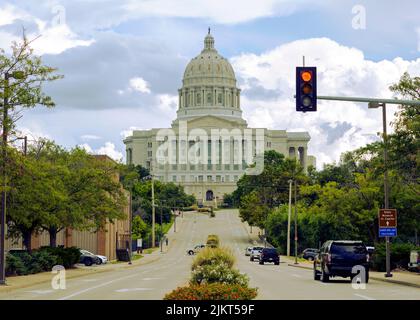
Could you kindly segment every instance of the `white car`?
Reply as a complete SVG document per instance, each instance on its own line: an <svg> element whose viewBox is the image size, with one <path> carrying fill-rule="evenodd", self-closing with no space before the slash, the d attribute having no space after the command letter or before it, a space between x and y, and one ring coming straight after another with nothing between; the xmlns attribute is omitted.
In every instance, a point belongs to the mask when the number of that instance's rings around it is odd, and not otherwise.
<svg viewBox="0 0 420 320"><path fill-rule="evenodd" d="M260 259L260 255L262 251L265 248L261 247L253 247L250 255L250 261L254 261L255 259L258 260Z"/></svg>
<svg viewBox="0 0 420 320"><path fill-rule="evenodd" d="M98 262L97 263L98 265L102 264L106 264L108 261L107 257L105 256L94 254L86 250L80 250L80 251L82 254L93 255L99 258Z"/></svg>
<svg viewBox="0 0 420 320"><path fill-rule="evenodd" d="M245 250L245 256L250 256L252 251L253 247L247 247Z"/></svg>

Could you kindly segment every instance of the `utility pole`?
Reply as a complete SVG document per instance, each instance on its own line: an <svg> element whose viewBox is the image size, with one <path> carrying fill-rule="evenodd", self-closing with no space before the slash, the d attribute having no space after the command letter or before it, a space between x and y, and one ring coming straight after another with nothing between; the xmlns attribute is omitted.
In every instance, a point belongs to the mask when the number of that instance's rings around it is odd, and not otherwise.
<svg viewBox="0 0 420 320"><path fill-rule="evenodd" d="M384 151L384 209L389 209L389 196L388 173L388 169L387 165L388 155L387 150L388 144L387 133L386 110L386 104L382 103L383 129ZM390 260L390 241L389 237L386 237L386 272L385 277L392 277L391 271Z"/></svg>
<svg viewBox="0 0 420 320"><path fill-rule="evenodd" d="M154 178L153 165L151 165L151 178L152 196L152 248L156 247L155 246L155 203L154 184Z"/></svg>
<svg viewBox="0 0 420 320"><path fill-rule="evenodd" d="M290 235L291 229L290 231L291 225L291 220L292 202L292 188L293 180L289 179L291 180L288 180L289 184L289 202L288 213L288 217L287 236L287 256L290 256Z"/></svg>
<svg viewBox="0 0 420 320"><path fill-rule="evenodd" d="M297 260L298 250L298 242L297 223L297 182L295 179L294 197L294 209L295 231L295 260L294 264L298 264Z"/></svg>
<svg viewBox="0 0 420 320"><path fill-rule="evenodd" d="M0 285L6 285L5 272L5 235L6 213L6 193L7 185L6 170L7 148L8 126L8 87L9 75L6 71L5 76L5 84L3 94L3 112L2 145L2 158L1 175L3 179L3 190L1 198L0 226L0 231L1 235L0 240Z"/></svg>

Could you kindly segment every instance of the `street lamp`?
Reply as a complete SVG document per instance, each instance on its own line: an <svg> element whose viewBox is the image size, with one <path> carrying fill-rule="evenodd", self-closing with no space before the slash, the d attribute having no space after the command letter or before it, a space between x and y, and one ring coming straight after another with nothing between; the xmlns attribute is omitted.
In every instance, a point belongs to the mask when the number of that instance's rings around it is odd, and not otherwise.
<svg viewBox="0 0 420 320"><path fill-rule="evenodd" d="M383 132L384 152L384 209L389 209L389 196L388 175L388 165L387 167L388 153L387 149L388 147L387 131L386 112L386 104L378 102L369 102L367 107L372 109L382 107ZM386 241L386 272L385 277L392 277L390 269L390 245L389 236L385 237Z"/></svg>

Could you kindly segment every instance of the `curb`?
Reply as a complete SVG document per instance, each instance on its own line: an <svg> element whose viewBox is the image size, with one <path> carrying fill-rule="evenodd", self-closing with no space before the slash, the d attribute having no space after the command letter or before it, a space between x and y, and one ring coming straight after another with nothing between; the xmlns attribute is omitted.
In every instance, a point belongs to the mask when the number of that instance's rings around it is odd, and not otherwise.
<svg viewBox="0 0 420 320"><path fill-rule="evenodd" d="M408 282L404 281L389 279L387 279L375 276L370 276L370 279L389 283L393 283L401 285L406 286L417 288L420 288L420 285L418 284ZM288 263L288 266L296 267L305 269L312 270L312 268L310 267L300 265L296 265Z"/></svg>

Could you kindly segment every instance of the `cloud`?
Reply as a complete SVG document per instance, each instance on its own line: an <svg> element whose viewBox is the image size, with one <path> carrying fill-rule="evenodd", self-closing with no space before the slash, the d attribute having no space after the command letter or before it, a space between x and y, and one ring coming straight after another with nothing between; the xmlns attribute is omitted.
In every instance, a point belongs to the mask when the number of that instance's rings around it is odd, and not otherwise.
<svg viewBox="0 0 420 320"><path fill-rule="evenodd" d="M324 162L338 161L342 152L354 149L378 139L375 133L383 131L380 110L367 109L367 104L318 100L318 112L302 114L295 111L295 66L301 65L301 57L305 54L307 65L317 65L318 81L318 95L375 97L392 98L393 94L389 89L390 85L397 82L404 72L408 71L413 75L420 75L420 59L409 61L398 58L376 62L365 59L363 52L357 49L341 45L327 37L294 41L260 54L246 53L230 58L242 89L242 108L250 126L284 129L291 131L307 130L311 136L309 152L318 158L317 164L320 168ZM394 113L398 108L394 105L387 105L388 121L392 121ZM264 88L267 92L260 90L257 96L254 88ZM273 92L278 92L278 97L273 96Z"/></svg>
<svg viewBox="0 0 420 320"><path fill-rule="evenodd" d="M84 135L82 135L81 138L83 140L97 140L101 139L101 137L96 135L86 134Z"/></svg>
<svg viewBox="0 0 420 320"><path fill-rule="evenodd" d="M143 128L135 126L130 126L129 128L120 132L120 136L124 139L130 136L132 136L134 130L144 130Z"/></svg>
<svg viewBox="0 0 420 320"><path fill-rule="evenodd" d="M116 149L114 143L110 142L106 142L104 146L102 146L99 148L94 150L88 143L79 144L79 147L84 149L87 152L91 154L104 155L108 155L108 156L116 161L121 161L123 158L123 154L117 150Z"/></svg>
<svg viewBox="0 0 420 320"><path fill-rule="evenodd" d="M145 93L150 94L151 92L149 87L149 83L147 81L140 77L134 77L129 80L129 90L133 90L141 93Z"/></svg>
<svg viewBox="0 0 420 320"><path fill-rule="evenodd" d="M57 12L48 19L41 19L18 7L10 4L7 4L0 8L0 27L4 27L0 31L0 47L10 51L10 46L12 41L21 41L22 31L24 27L27 38L31 40L37 38L31 45L37 55L50 54L59 54L68 49L80 46L90 46L95 41L92 39L85 40L79 39L78 35L74 33L66 23L65 19L59 17L64 12ZM57 7L50 7L53 9Z"/></svg>

